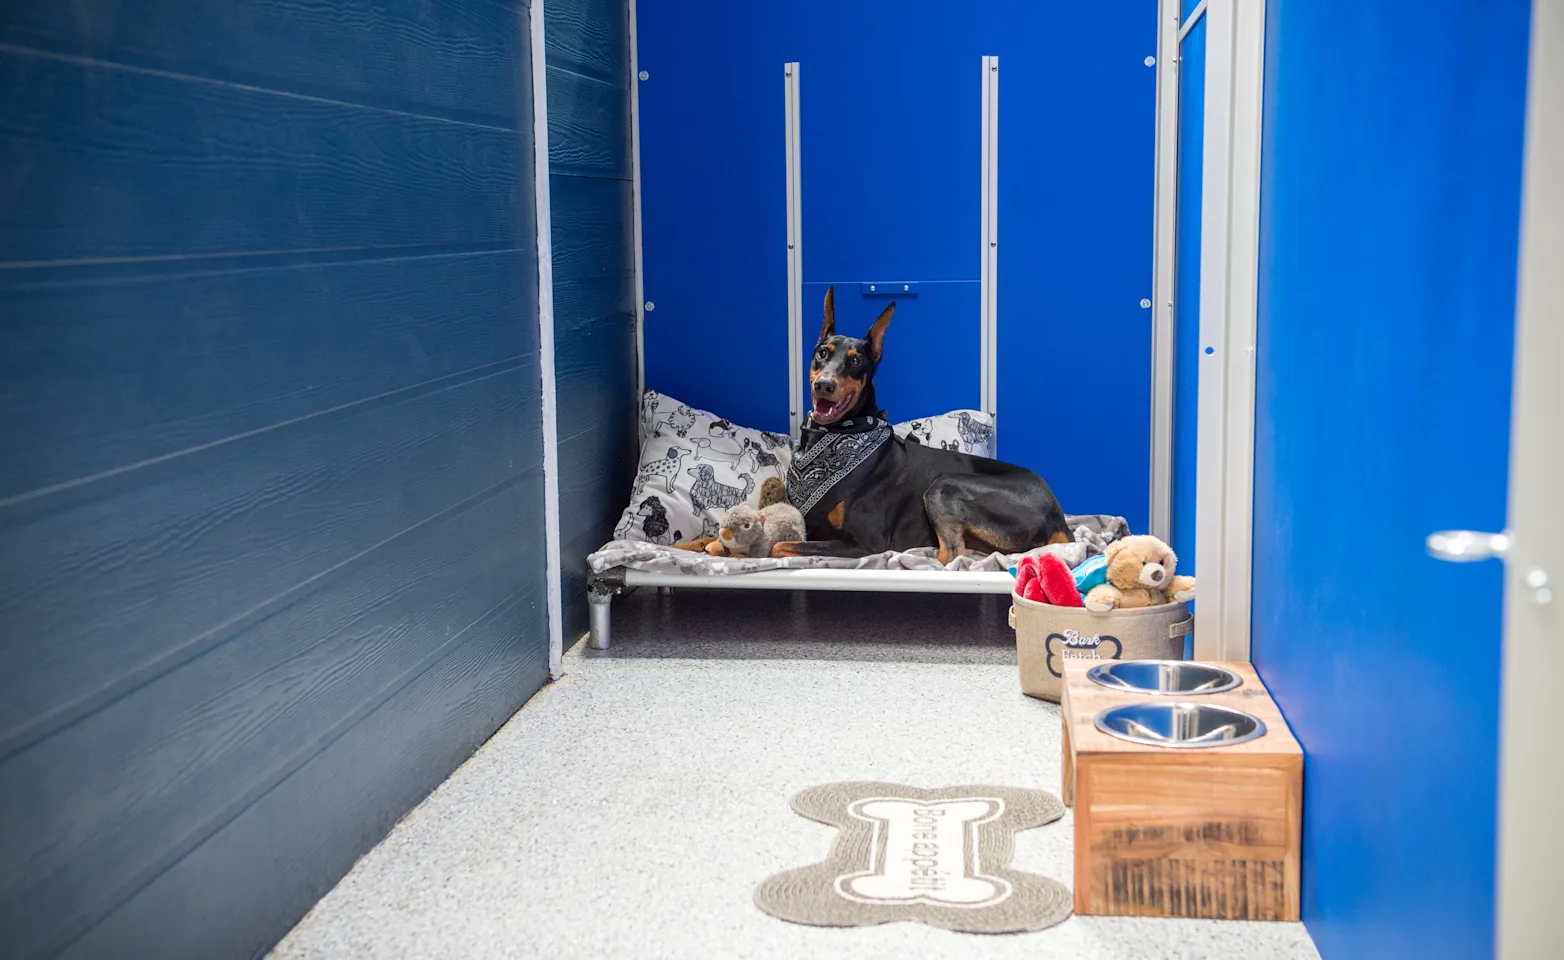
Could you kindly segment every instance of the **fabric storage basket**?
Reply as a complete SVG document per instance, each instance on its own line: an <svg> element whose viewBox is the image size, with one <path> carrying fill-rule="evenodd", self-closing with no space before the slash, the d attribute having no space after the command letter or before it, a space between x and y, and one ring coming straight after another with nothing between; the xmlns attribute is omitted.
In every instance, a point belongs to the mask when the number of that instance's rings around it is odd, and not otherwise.
<svg viewBox="0 0 1564 960"><path fill-rule="evenodd" d="M1029 600L1013 594L1009 622L1016 635L1022 693L1058 703L1061 695L1062 660L1074 658L1096 660L1184 659L1184 636L1192 631L1193 619L1186 602L1097 613L1078 607L1065 607Z"/></svg>

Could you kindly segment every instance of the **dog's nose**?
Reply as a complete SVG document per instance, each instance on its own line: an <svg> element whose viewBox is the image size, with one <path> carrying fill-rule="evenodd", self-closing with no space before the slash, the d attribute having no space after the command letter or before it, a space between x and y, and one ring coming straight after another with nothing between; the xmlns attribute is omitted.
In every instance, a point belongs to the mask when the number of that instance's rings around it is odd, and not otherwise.
<svg viewBox="0 0 1564 960"><path fill-rule="evenodd" d="M837 383L834 379L818 378L814 382L814 392L819 395L828 398L834 396L837 391Z"/></svg>

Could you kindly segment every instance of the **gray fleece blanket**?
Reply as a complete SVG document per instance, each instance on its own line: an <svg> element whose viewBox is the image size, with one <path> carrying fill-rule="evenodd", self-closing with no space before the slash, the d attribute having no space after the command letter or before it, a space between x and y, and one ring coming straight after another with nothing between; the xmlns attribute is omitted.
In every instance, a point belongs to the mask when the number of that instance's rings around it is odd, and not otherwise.
<svg viewBox="0 0 1564 960"><path fill-rule="evenodd" d="M1102 553L1107 543L1130 534L1127 523L1121 516L1087 515L1066 517L1073 535L1073 542L1042 547L1020 554L992 554L958 557L946 566L938 561L936 548L918 548L903 552L890 551L854 559L824 557L764 558L723 558L639 541L613 540L587 558L593 574L620 567L661 573L697 576L728 575L779 569L802 568L934 570L992 572L1005 572L1026 555L1054 554L1073 568L1092 556Z"/></svg>

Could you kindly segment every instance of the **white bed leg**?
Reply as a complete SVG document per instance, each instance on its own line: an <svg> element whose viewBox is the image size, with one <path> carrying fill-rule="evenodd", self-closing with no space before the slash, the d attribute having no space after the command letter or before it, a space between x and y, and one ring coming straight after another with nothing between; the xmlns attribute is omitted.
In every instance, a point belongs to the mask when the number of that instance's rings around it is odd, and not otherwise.
<svg viewBox="0 0 1564 960"><path fill-rule="evenodd" d="M611 637L611 605L614 594L614 589L594 584L589 588L589 648L597 650L605 650L610 647Z"/></svg>

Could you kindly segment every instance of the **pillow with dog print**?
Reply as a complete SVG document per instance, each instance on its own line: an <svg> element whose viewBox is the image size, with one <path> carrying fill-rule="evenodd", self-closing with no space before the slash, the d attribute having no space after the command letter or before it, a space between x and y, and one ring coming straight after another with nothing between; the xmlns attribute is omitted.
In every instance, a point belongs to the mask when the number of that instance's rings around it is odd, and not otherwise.
<svg viewBox="0 0 1564 960"><path fill-rule="evenodd" d="M792 446L786 435L745 428L648 389L642 399L640 422L641 454L631 500L613 534L616 540L636 540L668 545L716 535L721 518L740 501L755 502L760 485L770 476L784 478Z"/></svg>
<svg viewBox="0 0 1564 960"><path fill-rule="evenodd" d="M893 430L896 435L907 441L994 459L996 453L994 421L988 414L975 410L958 410L934 417L917 419L894 425Z"/></svg>

